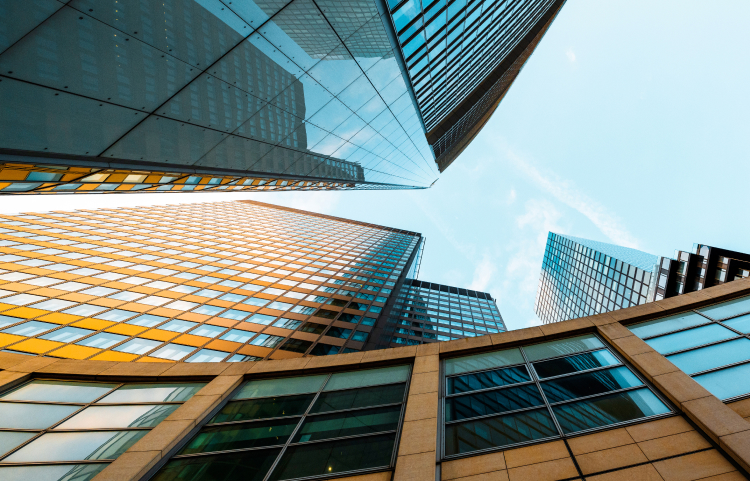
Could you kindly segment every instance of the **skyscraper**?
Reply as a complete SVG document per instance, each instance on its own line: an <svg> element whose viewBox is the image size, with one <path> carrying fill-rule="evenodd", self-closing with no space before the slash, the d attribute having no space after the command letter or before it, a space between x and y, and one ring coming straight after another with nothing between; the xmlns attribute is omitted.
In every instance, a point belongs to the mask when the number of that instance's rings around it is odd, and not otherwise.
<svg viewBox="0 0 750 481"><path fill-rule="evenodd" d="M184 0L95 2L90 0L71 2L43 1L1 3L0 12L0 192L29 194L216 191L422 188L429 186L484 125L561 6L563 1L464 1L423 3L374 0L249 0L241 2Z"/></svg>
<svg viewBox="0 0 750 481"><path fill-rule="evenodd" d="M554 322L607 312L695 291L750 276L750 255L694 243L693 252L676 251L674 259L656 256L639 250L550 232L545 251L534 310L544 323Z"/></svg>
<svg viewBox="0 0 750 481"><path fill-rule="evenodd" d="M423 237L417 233L248 201L160 207L43 213L0 217L0 350L64 358L127 361L174 361L197 362L242 361L336 354L483 335L505 329L491 295L415 281ZM427 300L430 288L444 292Z"/></svg>

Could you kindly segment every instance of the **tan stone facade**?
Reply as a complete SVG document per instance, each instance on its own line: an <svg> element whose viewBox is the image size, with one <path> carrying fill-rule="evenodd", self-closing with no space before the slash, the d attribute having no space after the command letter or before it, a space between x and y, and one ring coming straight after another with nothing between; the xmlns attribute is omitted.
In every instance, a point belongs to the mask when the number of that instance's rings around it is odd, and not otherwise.
<svg viewBox="0 0 750 481"><path fill-rule="evenodd" d="M630 324L669 315L750 294L750 281L743 280L694 293L607 314L487 336L419 346L318 357L236 363L135 363L59 359L0 353L0 393L33 378L109 381L201 381L207 384L94 478L98 480L142 480L197 426L245 380L340 371L412 363L413 367L394 469L346 478L361 481L412 480L442 480L483 481L488 480L535 481L584 479L595 480L745 480L750 466L750 401L746 399L726 405L624 327ZM596 332L674 405L675 415L596 432L445 461L439 458L441 359L579 335Z"/></svg>

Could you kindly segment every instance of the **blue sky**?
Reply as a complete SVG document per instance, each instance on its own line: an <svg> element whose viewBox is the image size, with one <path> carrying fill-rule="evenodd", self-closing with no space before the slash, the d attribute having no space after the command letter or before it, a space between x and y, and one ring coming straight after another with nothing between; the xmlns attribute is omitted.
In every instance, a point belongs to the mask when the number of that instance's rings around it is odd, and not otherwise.
<svg viewBox="0 0 750 481"><path fill-rule="evenodd" d="M485 129L429 190L412 191L228 194L139 194L135 195L0 197L0 212L30 211L252 199L421 232L428 239L419 279L488 291L496 298L509 329L538 324L533 305L548 230L638 248L657 255L672 255L675 249L688 249L696 242L750 252L750 226L746 214L750 174L750 37L746 24L750 14L750 1L716 1L709 4L697 1L569 0Z"/></svg>

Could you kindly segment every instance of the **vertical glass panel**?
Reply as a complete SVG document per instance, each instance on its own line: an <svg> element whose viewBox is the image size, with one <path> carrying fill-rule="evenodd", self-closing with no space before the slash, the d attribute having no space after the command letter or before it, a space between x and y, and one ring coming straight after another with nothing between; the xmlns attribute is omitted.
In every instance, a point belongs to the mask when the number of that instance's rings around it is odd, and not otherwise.
<svg viewBox="0 0 750 481"><path fill-rule="evenodd" d="M410 367L406 365L402 366L374 369L333 374L325 386L324 391L362 387L380 384L384 384L398 382L405 382L408 377Z"/></svg>
<svg viewBox="0 0 750 481"><path fill-rule="evenodd" d="M518 349L516 348L506 350L449 359L445 360L445 374L448 375L458 374L471 371L489 369L506 366L514 364L519 364L524 362L523 357Z"/></svg>
<svg viewBox="0 0 750 481"><path fill-rule="evenodd" d="M151 480L157 481L175 481L179 480L202 481L262 481L280 452L280 448L256 450L220 455L183 458L170 460Z"/></svg>
<svg viewBox="0 0 750 481"><path fill-rule="evenodd" d="M531 379L525 366L518 366L509 368L486 371L448 378L446 381L446 393L450 395L477 390L529 381Z"/></svg>
<svg viewBox="0 0 750 481"><path fill-rule="evenodd" d="M42 401L61 402L88 403L95 400L117 386L117 384L72 382L68 381L33 381L5 394L0 396L0 398L10 400Z"/></svg>
<svg viewBox="0 0 750 481"><path fill-rule="evenodd" d="M362 388L343 391L325 392L321 393L311 411L311 413L320 413L330 411L349 409L386 404L402 402L404 397L405 385L404 383L390 385Z"/></svg>
<svg viewBox="0 0 750 481"><path fill-rule="evenodd" d="M717 324L708 325L647 340L646 343L648 344L658 352L662 354L690 348L724 339L727 339L738 336L734 332Z"/></svg>
<svg viewBox="0 0 750 481"><path fill-rule="evenodd" d="M242 449L276 445L282 445L288 440L299 421L298 417L278 420L236 424L203 428L178 454L185 454Z"/></svg>
<svg viewBox="0 0 750 481"><path fill-rule="evenodd" d="M22 466L0 467L0 478L4 481L26 481L30 480L59 481L89 481L109 464L85 464L75 465L67 464L65 465L31 466Z"/></svg>
<svg viewBox="0 0 750 481"><path fill-rule="evenodd" d="M111 431L87 432L47 433L7 457L4 461L9 462L71 461L82 460L115 459L148 432L143 429L138 431Z"/></svg>
<svg viewBox="0 0 750 481"><path fill-rule="evenodd" d="M698 309L698 311L713 319L718 320L724 319L746 313L750 312L750 297L744 297L742 298L715 305Z"/></svg>
<svg viewBox="0 0 750 481"><path fill-rule="evenodd" d="M98 402L104 403L159 402L180 402L187 401L205 385L205 383L156 383L152 384L126 384Z"/></svg>
<svg viewBox="0 0 750 481"><path fill-rule="evenodd" d="M35 436L37 433L31 432L0 431L0 457L12 449ZM2 474L1 470L0 474Z"/></svg>
<svg viewBox="0 0 750 481"><path fill-rule="evenodd" d="M715 396L720 399L725 399L750 393L750 364L742 364L737 366L732 367L697 376L694 379Z"/></svg>
<svg viewBox="0 0 750 481"><path fill-rule="evenodd" d="M590 396L624 388L639 386L643 384L628 368L623 366L618 368L603 370L572 376L568 376L544 382L541 385L549 402L554 403L586 396Z"/></svg>
<svg viewBox="0 0 750 481"><path fill-rule="evenodd" d="M668 357L668 359L685 373L690 374L718 367L743 361L750 359L750 341L746 337L734 340L674 355Z"/></svg>
<svg viewBox="0 0 750 481"><path fill-rule="evenodd" d="M557 431L547 409L535 410L455 424L445 426L445 451L446 455L460 454L478 450L504 446L539 439L557 436Z"/></svg>
<svg viewBox="0 0 750 481"><path fill-rule="evenodd" d="M536 361L541 359L580 352L604 346L600 340L593 335L586 335L560 340L548 342L522 347L529 361Z"/></svg>
<svg viewBox="0 0 750 481"><path fill-rule="evenodd" d="M294 394L313 392L318 391L328 375L322 375L286 378L265 380L251 381L244 385L237 394L235 394L234 399L267 397Z"/></svg>
<svg viewBox="0 0 750 481"><path fill-rule="evenodd" d="M394 433L386 435L371 436L328 442L306 444L289 447L272 473L270 479L277 480L336 473L360 469L383 467L390 465L395 439Z"/></svg>
<svg viewBox="0 0 750 481"><path fill-rule="evenodd" d="M643 338L659 335L668 332L702 324L706 324L709 320L699 314L692 312L682 314L636 324L627 327L636 335Z"/></svg>
<svg viewBox="0 0 750 481"><path fill-rule="evenodd" d="M396 430L401 412L401 405L371 409L351 411L326 415L308 416L294 438L293 442L306 442L348 436Z"/></svg>
<svg viewBox="0 0 750 481"><path fill-rule="evenodd" d="M80 409L80 406L39 404L15 403L8 403L2 402L0 405L0 428L35 429L44 429L51 426Z"/></svg>
<svg viewBox="0 0 750 481"><path fill-rule="evenodd" d="M265 398L251 401L239 401L231 402L224 406L221 410L210 422L217 423L258 419L300 415L304 414L307 408L314 398L314 394L303 395Z"/></svg>
<svg viewBox="0 0 750 481"><path fill-rule="evenodd" d="M483 392L455 397L445 398L446 421L451 421L504 412L542 405L543 401L536 384L527 384L527 385Z"/></svg>
<svg viewBox="0 0 750 481"><path fill-rule="evenodd" d="M744 315L739 317L724 321L721 322L730 327L746 334L750 333L750 315Z"/></svg>
<svg viewBox="0 0 750 481"><path fill-rule="evenodd" d="M95 406L89 407L60 425L57 429L86 429L109 428L144 427L154 427L180 406L178 405L130 405L128 406Z"/></svg>
<svg viewBox="0 0 750 481"><path fill-rule="evenodd" d="M553 407L554 412L564 433L570 433L636 419L671 412L648 388L627 392L608 395L586 400Z"/></svg>
<svg viewBox="0 0 750 481"><path fill-rule="evenodd" d="M573 356L535 363L533 365L537 374L540 379L572 373L605 366L619 364L619 360L607 350L603 350L580 354Z"/></svg>

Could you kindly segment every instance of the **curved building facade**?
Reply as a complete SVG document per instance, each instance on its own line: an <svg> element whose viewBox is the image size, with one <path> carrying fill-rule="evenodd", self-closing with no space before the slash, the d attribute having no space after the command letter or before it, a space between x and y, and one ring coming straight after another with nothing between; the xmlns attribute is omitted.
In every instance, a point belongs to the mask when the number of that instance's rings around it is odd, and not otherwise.
<svg viewBox="0 0 750 481"><path fill-rule="evenodd" d="M189 363L92 361L0 353L0 478L7 480L256 480L345 479L350 481L503 479L508 480L746 480L750 463L750 376L746 375L750 350L729 345L750 343L750 281L742 280L698 292L601 315L467 339L329 356L233 363Z"/></svg>

